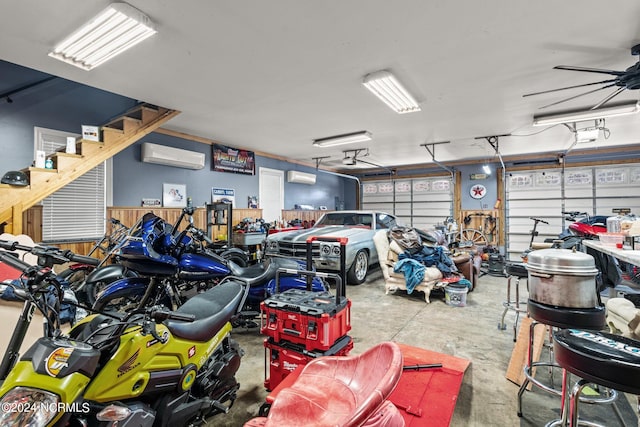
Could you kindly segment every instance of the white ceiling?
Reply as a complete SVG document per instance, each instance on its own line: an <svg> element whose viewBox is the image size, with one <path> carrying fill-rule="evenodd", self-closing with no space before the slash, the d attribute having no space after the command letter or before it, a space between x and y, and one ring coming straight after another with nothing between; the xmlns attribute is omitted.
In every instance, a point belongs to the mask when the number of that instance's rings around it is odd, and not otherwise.
<svg viewBox="0 0 640 427"><path fill-rule="evenodd" d="M3 21L0 27L0 59L150 103L181 110L182 114L164 126L169 129L211 139L233 146L311 162L313 157L332 156L324 165L340 165L344 149L369 147L368 161L388 166L429 163L432 157L420 143L448 140L452 143L435 147L437 161L492 158L494 153L487 142L474 137L510 133L516 136L500 138L500 151L504 156L563 150L570 146L574 136L562 125L532 136L543 129L530 127L533 115L545 112L538 107L594 87L523 98L522 94L607 79L604 75L552 69L556 64L623 70L637 62L629 50L640 41L640 2L636 0L605 2L598 0L396 0L313 1L309 0L230 1L210 0L132 0L128 2L144 12L157 24L158 34L93 71L84 71L46 56L52 46L110 2L93 0L78 1L0 0ZM364 74L383 69L391 70L418 99L422 112L402 115L395 114L361 85ZM610 137L580 148L599 148L640 143L640 116L607 119ZM367 129L374 135L372 142L351 147L315 148L312 139ZM612 89L549 108L549 112L592 107ZM637 100L638 91L627 91L614 100Z"/></svg>

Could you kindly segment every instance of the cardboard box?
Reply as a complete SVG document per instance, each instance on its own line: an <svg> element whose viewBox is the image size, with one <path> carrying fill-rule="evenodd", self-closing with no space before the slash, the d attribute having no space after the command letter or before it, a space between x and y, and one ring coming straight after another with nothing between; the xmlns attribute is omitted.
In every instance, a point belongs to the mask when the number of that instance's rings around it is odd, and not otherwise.
<svg viewBox="0 0 640 427"><path fill-rule="evenodd" d="M86 140L93 141L100 141L99 128L100 127L96 126L82 125L82 138Z"/></svg>

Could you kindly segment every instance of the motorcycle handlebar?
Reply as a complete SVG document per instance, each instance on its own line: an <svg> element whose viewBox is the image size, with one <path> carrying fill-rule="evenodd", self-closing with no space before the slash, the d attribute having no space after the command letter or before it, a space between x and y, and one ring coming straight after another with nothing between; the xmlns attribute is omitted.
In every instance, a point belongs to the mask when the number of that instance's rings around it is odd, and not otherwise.
<svg viewBox="0 0 640 427"><path fill-rule="evenodd" d="M87 256L79 255L69 251L68 251L62 256L65 256L70 261L76 262L78 263L87 264L93 266L97 266L100 262L101 260L99 259Z"/></svg>
<svg viewBox="0 0 640 427"><path fill-rule="evenodd" d="M37 272L37 268L21 260L16 256L8 252L0 251L0 260L10 266L26 274L28 274L30 271ZM6 248L2 245L0 245L4 249Z"/></svg>
<svg viewBox="0 0 640 427"><path fill-rule="evenodd" d="M550 224L546 221L538 218L533 217L529 217L529 219L534 220L532 221L540 222L544 224Z"/></svg>
<svg viewBox="0 0 640 427"><path fill-rule="evenodd" d="M96 266L100 263L100 259L76 254L69 250L63 250L57 247L41 246L33 246L33 247L20 244L15 241L10 241L0 240L0 248L10 251L14 251L19 250L31 253L36 256L46 258L55 264L61 264L72 261ZM22 271L26 268L13 266ZM25 263L25 265L31 267L31 265Z"/></svg>
<svg viewBox="0 0 640 427"><path fill-rule="evenodd" d="M3 249L10 251L20 250L30 252L33 250L33 247L19 244L17 241L12 241L0 240L0 248Z"/></svg>
<svg viewBox="0 0 640 427"><path fill-rule="evenodd" d="M169 319L187 322L194 322L195 320L195 315L191 314L186 314L174 312L169 312Z"/></svg>
<svg viewBox="0 0 640 427"><path fill-rule="evenodd" d="M182 321L187 322L191 322L195 321L195 315L191 314L177 313L179 312L171 311L161 308L153 308L150 313L150 317L156 322L158 323L168 319Z"/></svg>
<svg viewBox="0 0 640 427"><path fill-rule="evenodd" d="M211 244L215 243L208 237L204 231L192 225L191 224L188 228L188 229L197 240L203 241L207 243L207 244Z"/></svg>

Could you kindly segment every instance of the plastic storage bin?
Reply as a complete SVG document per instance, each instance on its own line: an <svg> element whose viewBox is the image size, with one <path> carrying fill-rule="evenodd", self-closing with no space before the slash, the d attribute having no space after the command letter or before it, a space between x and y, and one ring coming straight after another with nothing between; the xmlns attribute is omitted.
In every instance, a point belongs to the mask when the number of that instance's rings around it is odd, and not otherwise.
<svg viewBox="0 0 640 427"><path fill-rule="evenodd" d="M351 328L350 319L350 313L351 301L344 297L339 296L335 297L328 294L296 289L292 289L272 296L261 303L262 318L261 333L272 338L276 344L283 341L301 345L306 351L327 351L341 338L345 336Z"/></svg>
<svg viewBox="0 0 640 427"><path fill-rule="evenodd" d="M621 233L606 233L602 233L598 234L599 239L602 244L610 247L614 247L618 244L622 244L625 236Z"/></svg>
<svg viewBox="0 0 640 427"><path fill-rule="evenodd" d="M450 284L445 287L445 303L451 306L462 307L466 306L466 301L468 290L467 286L462 285Z"/></svg>
<svg viewBox="0 0 640 427"><path fill-rule="evenodd" d="M265 375L269 374L264 381L264 385L267 390L272 391L287 376L301 365L305 365L311 360L323 356L347 356L353 348L353 339L349 336L345 336L340 339L328 350L323 352L319 351L313 352L305 350L303 346L296 345L288 342L275 343L271 337L264 341L265 353Z"/></svg>

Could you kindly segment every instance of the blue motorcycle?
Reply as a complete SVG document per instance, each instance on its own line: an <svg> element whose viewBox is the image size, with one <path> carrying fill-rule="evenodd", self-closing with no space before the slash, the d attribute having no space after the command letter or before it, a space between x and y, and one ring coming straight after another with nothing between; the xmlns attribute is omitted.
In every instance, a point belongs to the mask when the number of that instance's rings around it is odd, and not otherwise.
<svg viewBox="0 0 640 427"><path fill-rule="evenodd" d="M236 277L248 283L250 288L243 310L246 318L258 316L260 302L277 292L289 289L311 289L318 292L328 290L323 278L305 276L305 266L302 261L286 259L272 259L256 265L241 267L235 263L205 249L202 242L207 240L203 232L190 224L176 236L174 232L176 228L152 213L148 213L143 216L136 229L122 246L118 256L119 266L111 266L114 270L104 274L117 274L118 270L132 272L134 277L122 277L114 281L99 292L93 306L93 310L126 312L133 309L160 304L175 310L192 296L217 285L226 277Z"/></svg>

